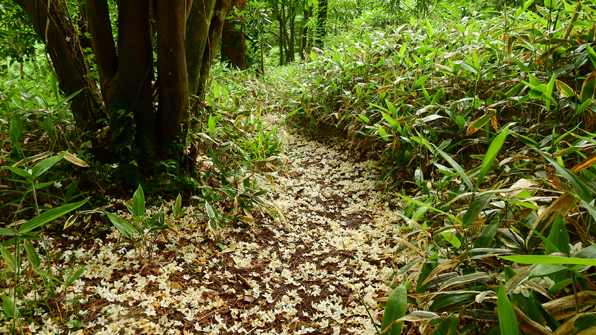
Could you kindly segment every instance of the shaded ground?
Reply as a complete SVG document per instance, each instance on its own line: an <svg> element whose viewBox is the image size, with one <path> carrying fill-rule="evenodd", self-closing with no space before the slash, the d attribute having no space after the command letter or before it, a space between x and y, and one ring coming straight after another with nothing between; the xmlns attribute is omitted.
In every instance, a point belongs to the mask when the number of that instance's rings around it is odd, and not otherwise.
<svg viewBox="0 0 596 335"><path fill-rule="evenodd" d="M196 220L189 216L178 223L180 235L167 237L153 244L156 255L151 264L143 265L134 250L117 243L121 237L117 231L89 245L72 237L68 243L56 241L55 246L65 249L62 259L86 265L85 273L57 303L64 304L72 320L77 314L86 327L76 333L128 334L375 334L374 328L363 303L379 323L382 313L375 299L383 297L388 291L387 281L393 272L393 254L396 246L388 238L397 231L389 225L391 211L378 198L366 161L355 159L348 153L296 134L285 155L291 158L286 171L276 172L277 191L270 193L270 199L284 214L284 220L265 218L207 237L202 226L198 229ZM54 333L53 317L40 310L40 316L47 321L45 327L30 326L31 332Z"/></svg>

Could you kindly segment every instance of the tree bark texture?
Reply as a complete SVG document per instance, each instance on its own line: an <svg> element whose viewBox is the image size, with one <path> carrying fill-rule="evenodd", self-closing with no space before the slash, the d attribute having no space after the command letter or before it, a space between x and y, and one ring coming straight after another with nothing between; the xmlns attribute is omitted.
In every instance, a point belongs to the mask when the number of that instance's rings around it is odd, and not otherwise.
<svg viewBox="0 0 596 335"><path fill-rule="evenodd" d="M216 0L214 12L209 29L208 39L205 48L200 71L200 75L197 94L200 104L204 102L207 89L206 85L208 81L210 68L218 49L224 23L231 4L231 0Z"/></svg>
<svg viewBox="0 0 596 335"><path fill-rule="evenodd" d="M228 19L226 19L223 27L221 41L222 41L221 48L221 60L224 62L229 62L229 64L241 70L247 69L246 52L247 48L244 33L236 28L244 24L242 20L239 20L235 17L229 17L234 14L234 8L240 12L246 10L246 0L232 0L230 10L227 15Z"/></svg>
<svg viewBox="0 0 596 335"><path fill-rule="evenodd" d="M319 0L318 7L317 25L315 37L315 46L320 47L318 48L323 48L323 40L326 35L327 31L326 26L327 20L328 4L328 0Z"/></svg>
<svg viewBox="0 0 596 335"><path fill-rule="evenodd" d="M31 19L35 31L46 45L47 51L53 64L55 73L60 80L60 87L65 95L70 95L80 90L83 90L73 98L71 106L76 125L80 132L94 132L100 128L96 121L107 117L106 110L102 107L100 94L95 83L87 76L89 67L86 63L86 57L81 47L75 30L71 22L65 17L61 2L56 0L43 1L37 0L15 0L17 4L21 6Z"/></svg>
<svg viewBox="0 0 596 335"><path fill-rule="evenodd" d="M159 81L159 102L156 121L159 125L157 136L158 143L166 144L179 142L182 121L186 116L189 104L189 92L185 48L186 0L157 0L156 14L157 24L157 69ZM159 149L163 154L167 148L162 147ZM180 147L179 144L173 147Z"/></svg>
<svg viewBox="0 0 596 335"><path fill-rule="evenodd" d="M71 108L79 131L95 131L99 129L98 120L109 119L111 135L110 156L112 161L139 172L137 176L151 176L153 164L158 160L169 158L179 159L186 139L180 128L188 117L190 96L197 94L204 100L205 86L213 57L217 50L224 22L232 0L117 0L118 10L118 39L114 39L107 0L87 0L84 6L86 12L80 16L87 19L85 26L91 35L90 43L95 55L93 60L99 74L99 87L91 78L91 67L82 49L72 18L59 0L15 0L30 16L34 29L45 43L64 94L69 95L82 89L81 93L74 97ZM157 55L156 65L153 58L154 50ZM157 79L154 68L155 64L157 68ZM157 86L157 94L152 90Z"/></svg>
<svg viewBox="0 0 596 335"><path fill-rule="evenodd" d="M214 14L216 0L194 0L191 8L189 17L186 26L186 55L188 78L189 93L193 95L198 95L199 81L203 59L205 53L206 45L208 45L208 40L211 22Z"/></svg>

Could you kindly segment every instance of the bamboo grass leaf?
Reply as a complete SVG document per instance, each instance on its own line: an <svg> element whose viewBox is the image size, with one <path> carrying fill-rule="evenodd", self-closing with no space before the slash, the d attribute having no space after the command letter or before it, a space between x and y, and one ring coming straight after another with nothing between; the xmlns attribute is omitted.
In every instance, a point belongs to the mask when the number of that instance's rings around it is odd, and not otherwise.
<svg viewBox="0 0 596 335"><path fill-rule="evenodd" d="M105 212L105 213L108 217L112 223L126 238L131 239L133 235L137 233L136 229L129 223L118 216L111 213Z"/></svg>
<svg viewBox="0 0 596 335"><path fill-rule="evenodd" d="M23 234L28 232L46 223L58 218L63 215L80 207L88 201L88 199L85 199L76 203L67 204L51 209L32 219L26 222L18 228L18 234Z"/></svg>
<svg viewBox="0 0 596 335"><path fill-rule="evenodd" d="M382 334L391 335L400 335L403 324L403 321L396 323L394 322L405 316L407 308L407 292L405 286L399 285L393 290L388 299L383 317L381 329Z"/></svg>
<svg viewBox="0 0 596 335"><path fill-rule="evenodd" d="M484 159L482 165L477 181L476 190L479 186L492 167L493 163L495 160L498 154L505 142L508 132L508 127L506 127L504 131L493 139L488 149Z"/></svg>
<svg viewBox="0 0 596 335"><path fill-rule="evenodd" d="M502 334L520 334L516 316L513 308L505 290L502 283L500 283L499 288L497 303L498 316L499 320L499 326Z"/></svg>

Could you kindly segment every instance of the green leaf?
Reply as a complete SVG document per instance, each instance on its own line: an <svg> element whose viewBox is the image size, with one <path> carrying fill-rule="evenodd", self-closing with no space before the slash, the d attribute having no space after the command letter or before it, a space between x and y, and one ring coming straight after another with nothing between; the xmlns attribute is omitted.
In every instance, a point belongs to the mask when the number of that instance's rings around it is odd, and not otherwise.
<svg viewBox="0 0 596 335"><path fill-rule="evenodd" d="M477 189L481 183L482 183L483 179L490 170L496 158L504 143L508 133L508 126L500 134L493 139L488 149L484 159L482 165L478 178L476 188Z"/></svg>
<svg viewBox="0 0 596 335"><path fill-rule="evenodd" d="M143 190L140 184L137 189L133 195L132 204L132 214L136 222L141 222L145 215L145 199Z"/></svg>
<svg viewBox="0 0 596 335"><path fill-rule="evenodd" d="M66 281L64 286L68 287L69 286L83 274L85 270L85 267L81 267L70 276Z"/></svg>
<svg viewBox="0 0 596 335"><path fill-rule="evenodd" d="M213 208L210 204L206 202L205 205L207 213L209 218L213 220L216 217L215 212Z"/></svg>
<svg viewBox="0 0 596 335"><path fill-rule="evenodd" d="M566 227L565 228L566 220L559 213L557 217L553 222L548 239L552 244L556 248L552 248L550 243L545 245L545 254L548 255L555 252L559 252L565 254L569 254L570 250L569 246L570 242L569 236Z"/></svg>
<svg viewBox="0 0 596 335"><path fill-rule="evenodd" d="M490 248L494 242L494 238L499 227L500 223L500 219L497 215L490 220L488 225L484 226L474 243L474 248Z"/></svg>
<svg viewBox="0 0 596 335"><path fill-rule="evenodd" d="M7 266L9 271L13 272L16 270L17 266L15 260L15 259L11 253L1 245L0 246L0 253L5 262Z"/></svg>
<svg viewBox="0 0 596 335"><path fill-rule="evenodd" d="M389 124L392 128L397 128L398 123L390 116L387 114L383 112L381 112L383 117Z"/></svg>
<svg viewBox="0 0 596 335"><path fill-rule="evenodd" d="M459 315L457 314L451 314L447 319L443 320L435 330L432 335L454 335L458 334L457 329L458 322L459 320Z"/></svg>
<svg viewBox="0 0 596 335"><path fill-rule="evenodd" d="M32 169L32 174L33 178L38 178L40 177L46 172L54 165L60 161L65 155L67 153L62 153L62 154L50 157L43 160L36 164Z"/></svg>
<svg viewBox="0 0 596 335"><path fill-rule="evenodd" d="M182 203L181 194L179 193L175 201L173 215L174 213L174 217L178 217L181 213L181 207Z"/></svg>
<svg viewBox="0 0 596 335"><path fill-rule="evenodd" d="M393 290L388 299L383 317L381 329L382 332L387 335L399 335L403 326L403 322L393 323L405 315L407 308L407 291L404 285L399 285Z"/></svg>
<svg viewBox="0 0 596 335"><path fill-rule="evenodd" d="M434 299L432 304L429 309L432 311L436 311L452 306L456 306L460 307L469 303L473 302L477 294L478 293L461 292L455 291L451 293L453 294L448 294L442 295Z"/></svg>
<svg viewBox="0 0 596 335"><path fill-rule="evenodd" d="M544 157L557 171L560 174L568 180L581 199L589 203L592 201L592 197L591 193L581 180L572 172L568 170L564 167L560 165L554 160L544 154L540 151Z"/></svg>
<svg viewBox="0 0 596 335"><path fill-rule="evenodd" d="M584 248L575 254L574 257L578 258L595 259L596 259L596 244L594 245L589 246L585 248Z"/></svg>
<svg viewBox="0 0 596 335"><path fill-rule="evenodd" d="M88 198L76 203L67 204L51 209L32 219L26 222L18 228L18 234L23 234L28 232L44 224L60 217L80 207L88 201Z"/></svg>
<svg viewBox="0 0 596 335"><path fill-rule="evenodd" d="M16 319L20 317L20 314L18 308L15 309L15 304L11 298L6 295L2 295L3 305L3 310L7 317Z"/></svg>
<svg viewBox="0 0 596 335"><path fill-rule="evenodd" d="M379 126L379 134L383 140L387 140L387 135L388 135L386 130L381 126Z"/></svg>
<svg viewBox="0 0 596 335"><path fill-rule="evenodd" d="M500 282L497 302L497 306L499 322L500 329L502 334L520 334L517 319L513 308L510 302L505 289L504 288L502 282Z"/></svg>
<svg viewBox="0 0 596 335"><path fill-rule="evenodd" d="M433 145L439 154L453 167L460 176L465 184L469 189L469 190L473 190L474 188L473 184L461 166L447 154L438 148L437 146Z"/></svg>
<svg viewBox="0 0 596 335"><path fill-rule="evenodd" d="M424 293L428 284L422 285L422 284L431 273L438 263L438 254L436 251L425 263L423 266L422 272L419 276L416 286L415 293Z"/></svg>
<svg viewBox="0 0 596 335"><path fill-rule="evenodd" d="M14 236L15 234L12 230L5 228L0 227L0 235L9 236Z"/></svg>
<svg viewBox="0 0 596 335"><path fill-rule="evenodd" d="M112 223L126 238L131 239L133 235L137 234L137 232L135 228L129 223L121 218L111 213L105 212L104 212L108 217Z"/></svg>
<svg viewBox="0 0 596 335"><path fill-rule="evenodd" d="M424 76L423 76L417 79L412 86L412 87L411 91L415 91L417 89L421 87L428 78L431 75L429 74Z"/></svg>
<svg viewBox="0 0 596 335"><path fill-rule="evenodd" d="M537 264L531 271L530 277L544 277L549 276L551 275L569 271L569 269L567 266L556 264Z"/></svg>
<svg viewBox="0 0 596 335"><path fill-rule="evenodd" d="M522 10L525 11L528 9L533 2L535 0L526 0L523 4Z"/></svg>
<svg viewBox="0 0 596 335"><path fill-rule="evenodd" d="M405 195L399 194L403 199L409 202L414 203L420 206L426 207L432 210L440 213L445 215L449 217L455 221L461 224L461 221L456 217L450 214L431 206L428 204L419 201L409 197Z"/></svg>
<svg viewBox="0 0 596 335"><path fill-rule="evenodd" d="M29 240L25 240L23 243L24 248L28 258L31 263L32 264L33 264L35 268L37 268L41 265L41 261L39 256L35 249Z"/></svg>
<svg viewBox="0 0 596 335"><path fill-rule="evenodd" d="M9 170L14 173L26 179L27 181L32 182L33 180L33 176L25 170L17 167L10 166L6 166L2 168L5 169Z"/></svg>
<svg viewBox="0 0 596 335"><path fill-rule="evenodd" d="M588 107L591 102L589 99L587 100L585 100L578 108L575 113L575 115L579 115Z"/></svg>
<svg viewBox="0 0 596 335"><path fill-rule="evenodd" d="M441 236L452 245L456 248L458 248L458 250L461 246L461 242L457 237L455 233L456 232L444 232L446 233L442 233Z"/></svg>
<svg viewBox="0 0 596 335"><path fill-rule="evenodd" d="M35 272L44 277L48 278L57 282L63 285L65 284L65 283L56 277L50 274L45 271L37 269L35 269Z"/></svg>
<svg viewBox="0 0 596 335"><path fill-rule="evenodd" d="M553 256L539 255L519 255L515 256L497 256L503 259L521 264L556 264L579 265L583 265L596 266L596 259L575 258Z"/></svg>
<svg viewBox="0 0 596 335"><path fill-rule="evenodd" d="M208 123L208 127L211 134L215 134L216 126L215 116L214 118L213 115L209 115Z"/></svg>
<svg viewBox="0 0 596 335"><path fill-rule="evenodd" d="M494 197L494 193L484 193L476 198L474 202L470 206L462 219L462 223L464 227L467 227L475 221L478 216L485 208L488 204Z"/></svg>

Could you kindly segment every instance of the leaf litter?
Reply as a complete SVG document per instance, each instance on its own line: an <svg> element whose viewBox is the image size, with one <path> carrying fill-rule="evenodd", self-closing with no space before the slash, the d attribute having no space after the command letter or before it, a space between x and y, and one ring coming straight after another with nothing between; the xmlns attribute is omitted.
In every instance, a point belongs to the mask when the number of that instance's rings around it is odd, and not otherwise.
<svg viewBox="0 0 596 335"><path fill-rule="evenodd" d="M176 225L177 234L162 235L150 247L154 255L150 262L140 262L134 249L121 244L122 236L115 228L106 236L95 238L91 244L69 234L53 240L53 248L62 250L62 261L54 265L55 270L81 264L86 266L85 273L64 292L59 292L59 303L71 320L82 320L86 327L77 330L74 334L311 334L376 334L375 328L368 314L370 312L378 327L382 318L382 307L379 301L383 301L395 270L395 261L404 257L403 252L398 259L394 257L399 230L390 224L394 219L394 214L375 187L373 160L355 159L348 149L338 144L330 146L293 132L292 142L287 146L286 155L291 158L285 170L272 172L275 190L269 194L269 202L281 213L276 218L266 215L255 215L255 223L249 220L207 236L192 215L203 210L191 207ZM31 333L50 334L61 332L60 328L46 311L40 309L36 314L45 322L41 327L32 323L27 327ZM36 292L31 290L26 299L36 300ZM147 210L151 215L159 209L152 208ZM127 216L123 210L116 215Z"/></svg>

